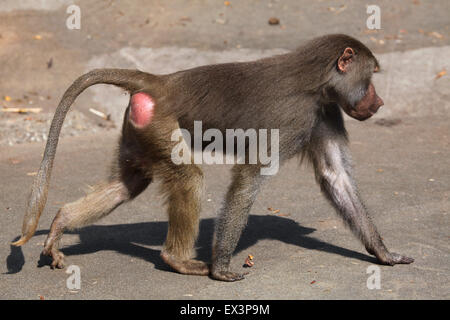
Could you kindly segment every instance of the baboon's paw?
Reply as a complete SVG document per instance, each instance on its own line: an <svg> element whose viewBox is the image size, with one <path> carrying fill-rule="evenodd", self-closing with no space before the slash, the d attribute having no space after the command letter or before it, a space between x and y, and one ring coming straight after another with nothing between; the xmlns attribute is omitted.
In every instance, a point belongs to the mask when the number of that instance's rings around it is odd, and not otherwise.
<svg viewBox="0 0 450 320"><path fill-rule="evenodd" d="M200 275L205 276L209 274L209 269L208 265L204 262L192 259L184 260L178 259L172 255L166 252L162 252L161 257L165 263L172 267L176 271L182 274L193 275Z"/></svg>
<svg viewBox="0 0 450 320"><path fill-rule="evenodd" d="M243 277L249 273L237 273L229 271L213 271L212 270L211 275L212 278L217 280L230 282L242 280L245 278Z"/></svg>
<svg viewBox="0 0 450 320"><path fill-rule="evenodd" d="M388 253L390 254L383 258L377 257L381 264L390 265L392 266L396 264L409 264L415 261L413 260L415 259L408 257L395 253Z"/></svg>
<svg viewBox="0 0 450 320"><path fill-rule="evenodd" d="M60 269L64 268L64 255L63 253L56 249L50 248L52 249L44 249L42 253L43 255L50 256L52 259L51 268L53 269L58 268L56 269Z"/></svg>

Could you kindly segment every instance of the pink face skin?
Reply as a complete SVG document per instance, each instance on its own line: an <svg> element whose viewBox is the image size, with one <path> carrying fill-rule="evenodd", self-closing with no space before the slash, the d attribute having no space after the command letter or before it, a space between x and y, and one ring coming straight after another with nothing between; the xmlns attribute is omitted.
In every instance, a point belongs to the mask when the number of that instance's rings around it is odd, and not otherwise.
<svg viewBox="0 0 450 320"><path fill-rule="evenodd" d="M134 126L138 128L142 128L148 125L151 121L154 115L154 111L155 103L151 96L142 92L134 94L131 98L130 105L130 119Z"/></svg>
<svg viewBox="0 0 450 320"><path fill-rule="evenodd" d="M369 118L378 111L378 110L384 103L382 99L376 94L375 88L371 82L365 95L354 107L350 106L343 106L344 111L350 116L358 120L363 121Z"/></svg>

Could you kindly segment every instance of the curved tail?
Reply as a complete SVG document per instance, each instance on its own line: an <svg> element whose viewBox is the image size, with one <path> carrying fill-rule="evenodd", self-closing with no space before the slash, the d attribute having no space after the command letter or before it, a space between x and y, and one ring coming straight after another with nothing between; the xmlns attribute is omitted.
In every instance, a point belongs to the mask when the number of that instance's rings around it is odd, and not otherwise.
<svg viewBox="0 0 450 320"><path fill-rule="evenodd" d="M71 106L75 100L84 90L93 85L102 83L115 85L123 88L131 92L137 91L149 86L149 82L154 76L137 70L115 69L96 69L79 77L65 92L57 108L52 121L43 158L38 172L33 183L31 193L28 199L27 209L24 218L22 229L22 235L20 239L12 244L16 246L20 246L26 243L34 234L36 230L40 216L45 206L47 198L48 190L52 168L60 133L64 119Z"/></svg>

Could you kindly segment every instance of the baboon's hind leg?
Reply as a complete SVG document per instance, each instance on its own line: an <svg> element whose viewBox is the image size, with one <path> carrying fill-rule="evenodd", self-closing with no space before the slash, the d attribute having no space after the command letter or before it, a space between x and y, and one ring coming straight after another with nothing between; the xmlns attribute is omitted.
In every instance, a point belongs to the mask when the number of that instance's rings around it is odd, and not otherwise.
<svg viewBox="0 0 450 320"><path fill-rule="evenodd" d="M114 167L113 173L107 182L99 184L93 188L95 189L85 196L74 202L66 204L59 210L52 223L50 232L45 242L43 253L45 255L51 256L53 260L51 264L52 268L64 268L64 256L58 249L60 240L63 234L64 230L71 230L92 224L110 213L121 204L132 199L141 193L149 184L152 180L152 176L151 165L139 158L139 152L131 152L127 146L128 140L123 137L120 147L119 158L117 163L118 167Z"/></svg>
<svg viewBox="0 0 450 320"><path fill-rule="evenodd" d="M201 208L202 184L203 174L200 168L195 165L188 165L184 164L176 166L171 163L163 170L163 191L167 196L169 223L167 238L161 254L162 259L170 266L177 271L183 274L198 275L209 275L209 268L206 263L192 259L192 253L198 233L199 223L199 216Z"/></svg>
<svg viewBox="0 0 450 320"><path fill-rule="evenodd" d="M50 232L45 242L43 253L45 255L51 256L53 260L51 264L52 268L64 268L64 256L58 249L60 240L63 234L64 230L71 230L92 224L110 213L121 204L143 191L150 181L144 178L139 178L140 182L133 184L134 190L130 190L130 185L118 179L109 181L109 182L97 185L92 192L74 202L65 205L59 210L52 223Z"/></svg>
<svg viewBox="0 0 450 320"><path fill-rule="evenodd" d="M111 182L96 186L93 191L84 197L74 202L66 204L59 210L52 223L50 232L45 242L43 253L45 255L51 256L53 260L51 264L52 268L64 268L64 256L58 249L60 240L63 234L64 230L71 230L91 224L110 213L118 206L129 198L128 192L122 181L111 181Z"/></svg>

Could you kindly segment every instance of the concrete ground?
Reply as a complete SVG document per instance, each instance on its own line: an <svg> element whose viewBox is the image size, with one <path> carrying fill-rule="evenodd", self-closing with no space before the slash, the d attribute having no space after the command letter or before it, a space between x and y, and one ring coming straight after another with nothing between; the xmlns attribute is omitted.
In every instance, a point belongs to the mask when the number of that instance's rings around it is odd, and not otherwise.
<svg viewBox="0 0 450 320"><path fill-rule="evenodd" d="M81 31L65 28L66 8L72 1L48 1L4 0L0 5L0 105L4 107L41 107L41 115L1 114L0 145L0 299L366 299L449 299L449 269L450 147L450 80L449 1L372 1L381 7L382 29L375 32L366 29L366 5L358 1L230 1L228 5L221 1L78 1L82 15ZM152 73L164 73L208 63L249 60L293 49L304 40L329 32L344 32L359 38L373 50L381 63L383 72L373 77L377 90L386 103L384 109L365 123L346 118L360 191L387 246L393 251L416 258L412 265L380 266L381 289L369 290L367 268L377 263L344 226L320 193L310 168L299 166L296 160L289 161L261 190L232 262L233 269L245 271L242 266L247 255L253 255L255 263L245 280L234 283L217 282L205 277L185 276L173 272L158 258L167 230L167 220L156 183L136 199L94 225L65 235L63 242L68 265L77 265L81 271L81 290L68 290L65 270L51 270L40 253L52 219L62 204L80 198L90 186L106 177L107 171L102 164L110 161L118 135L118 125L128 98L120 90L106 86L98 86L87 90L74 104L75 119L64 129L55 164L49 198L36 235L21 249L8 244L19 236L27 196L44 148L43 142L26 142L22 132L44 129L64 91L76 77L94 67L138 68ZM206 185L197 251L200 260L209 261L214 219L229 181L229 166L204 166ZM106 121L89 112L89 107L111 115L111 121ZM276 16L281 24L271 27L266 21ZM281 210L275 214L268 207Z"/></svg>

